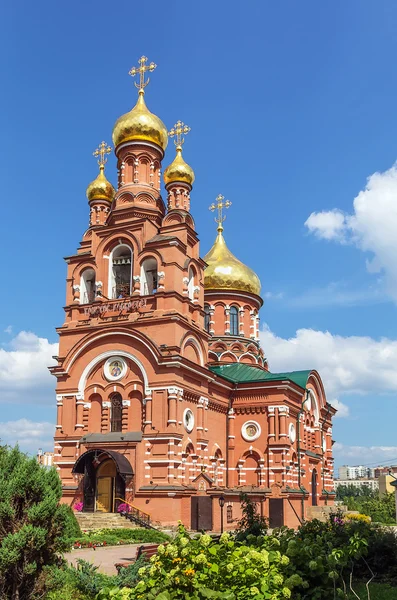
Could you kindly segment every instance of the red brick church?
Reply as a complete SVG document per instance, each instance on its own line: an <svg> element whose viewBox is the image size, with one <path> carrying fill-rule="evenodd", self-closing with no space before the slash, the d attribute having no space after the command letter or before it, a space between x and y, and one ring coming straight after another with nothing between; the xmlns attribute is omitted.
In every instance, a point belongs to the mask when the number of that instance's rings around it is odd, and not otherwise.
<svg viewBox="0 0 397 600"><path fill-rule="evenodd" d="M182 145L189 128L179 121L171 131L145 105L146 76L156 67L143 56L130 74L139 76L137 105L117 120L112 131L117 165L117 190L105 177L105 162L111 149L103 142L95 153L100 173L87 189L90 219L76 254L67 257L65 321L59 329L59 357L51 371L56 378L57 417L54 462L62 479L64 503L84 502L84 511L116 511L124 501L155 522L175 525L179 520L192 529L220 529L220 496L224 499L225 525L232 528L240 513L240 493L248 492L272 526L284 524L295 526L308 515L308 507L333 503L332 418L335 411L327 401L319 374L314 370L272 373L259 343L260 282L258 276L229 250L223 234L224 209L231 204L219 195L211 208L216 211L218 227L214 245L203 258L194 222L193 169L183 160ZM175 139L176 155L164 171L165 202L161 193L161 171L169 136Z"/></svg>

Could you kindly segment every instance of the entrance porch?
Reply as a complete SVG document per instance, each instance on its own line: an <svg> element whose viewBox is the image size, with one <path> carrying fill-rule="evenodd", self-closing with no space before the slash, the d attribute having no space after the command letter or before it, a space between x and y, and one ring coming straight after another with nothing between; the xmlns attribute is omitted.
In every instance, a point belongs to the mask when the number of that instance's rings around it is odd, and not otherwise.
<svg viewBox="0 0 397 600"><path fill-rule="evenodd" d="M125 456L113 450L97 449L93 449L87 451L78 458L72 470L73 474L78 474L83 475L82 483L83 495L83 512L99 512L108 513L117 512L118 506L125 501L126 483L131 481L133 477L133 471L130 463Z"/></svg>

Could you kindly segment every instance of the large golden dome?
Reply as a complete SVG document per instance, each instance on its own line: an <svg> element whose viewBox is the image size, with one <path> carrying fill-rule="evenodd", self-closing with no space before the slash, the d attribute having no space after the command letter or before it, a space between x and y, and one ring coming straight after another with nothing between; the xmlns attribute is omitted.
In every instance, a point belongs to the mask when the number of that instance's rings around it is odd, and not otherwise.
<svg viewBox="0 0 397 600"><path fill-rule="evenodd" d="M112 184L109 182L104 174L104 165L100 165L100 171L96 179L90 183L86 190L86 194L89 201L90 202L94 200L106 200L111 203L113 199L115 194L115 190Z"/></svg>
<svg viewBox="0 0 397 600"><path fill-rule="evenodd" d="M195 177L193 169L184 161L182 154L182 148L179 144L176 148L176 156L173 162L165 169L163 177L166 185L172 182L184 182L192 185L194 181Z"/></svg>
<svg viewBox="0 0 397 600"><path fill-rule="evenodd" d="M137 102L133 109L119 118L114 125L112 137L113 141L115 147L125 142L142 140L153 143L160 146L164 151L168 143L168 137L167 130L161 119L149 111L144 100L144 90L140 88Z"/></svg>
<svg viewBox="0 0 397 600"><path fill-rule="evenodd" d="M213 246L204 258L204 260L208 265L204 272L204 286L205 290L217 290L219 289L244 291L258 295L260 294L261 284L259 279L255 272L236 258L227 247L225 240L222 233L223 228L220 224L218 228L218 236Z"/></svg>

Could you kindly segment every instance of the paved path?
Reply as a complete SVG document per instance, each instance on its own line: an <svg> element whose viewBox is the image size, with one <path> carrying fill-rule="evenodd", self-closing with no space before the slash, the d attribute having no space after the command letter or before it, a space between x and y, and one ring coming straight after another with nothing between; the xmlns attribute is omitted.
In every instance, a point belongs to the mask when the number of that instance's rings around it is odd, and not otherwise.
<svg viewBox="0 0 397 600"><path fill-rule="evenodd" d="M87 561L99 567L100 572L110 575L116 574L117 572L113 564L120 562L124 562L135 558L138 547L143 544L130 544L128 545L100 547L95 549L89 548L74 550L64 555L65 560L69 563L76 565L79 558Z"/></svg>

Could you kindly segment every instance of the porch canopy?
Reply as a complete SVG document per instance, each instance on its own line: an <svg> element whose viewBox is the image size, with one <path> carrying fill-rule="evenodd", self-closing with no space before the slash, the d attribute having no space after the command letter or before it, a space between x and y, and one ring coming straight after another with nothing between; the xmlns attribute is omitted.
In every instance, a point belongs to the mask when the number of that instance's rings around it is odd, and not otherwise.
<svg viewBox="0 0 397 600"><path fill-rule="evenodd" d="M104 454L114 461L116 468L118 474L125 480L128 478L133 476L133 470L130 463L126 457L118 452L112 450L96 449L91 449L82 454L76 461L71 472L74 474L85 474L85 467L87 463L91 463L93 466L95 461L100 459L100 457Z"/></svg>

